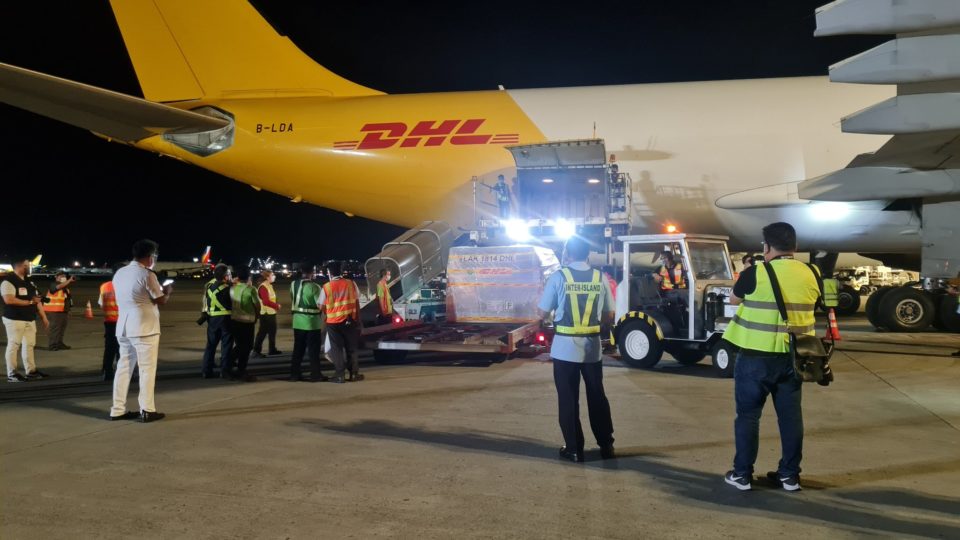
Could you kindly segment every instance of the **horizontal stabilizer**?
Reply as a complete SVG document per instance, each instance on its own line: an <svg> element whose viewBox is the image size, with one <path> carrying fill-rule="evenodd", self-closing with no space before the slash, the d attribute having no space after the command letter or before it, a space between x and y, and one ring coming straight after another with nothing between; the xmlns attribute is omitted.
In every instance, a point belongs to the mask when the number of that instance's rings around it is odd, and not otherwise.
<svg viewBox="0 0 960 540"><path fill-rule="evenodd" d="M228 120L203 115L152 102L139 98L88 85L5 64L0 63L0 101L48 117L115 139L127 142L133 142L152 136L170 132L212 131L230 125Z"/></svg>
<svg viewBox="0 0 960 540"><path fill-rule="evenodd" d="M960 13L957 9L956 0L838 0L817 10L816 17L816 36L829 36L851 34L896 34L939 29L960 25Z"/></svg>
<svg viewBox="0 0 960 540"><path fill-rule="evenodd" d="M960 196L960 170L954 169L932 170L918 170L907 168L883 167L854 167L844 169L816 178L802 182L799 186L799 196L809 200L840 202L852 202L866 200L886 200L939 197L948 196Z"/></svg>
<svg viewBox="0 0 960 540"><path fill-rule="evenodd" d="M869 134L907 134L954 130L960 130L960 92L947 92L949 93L902 95L892 98L842 119L841 126L843 132Z"/></svg>
<svg viewBox="0 0 960 540"><path fill-rule="evenodd" d="M831 66L829 72L831 82L871 84L890 84L913 83L960 79L960 63L955 52L960 50L960 35L950 34L896 39Z"/></svg>

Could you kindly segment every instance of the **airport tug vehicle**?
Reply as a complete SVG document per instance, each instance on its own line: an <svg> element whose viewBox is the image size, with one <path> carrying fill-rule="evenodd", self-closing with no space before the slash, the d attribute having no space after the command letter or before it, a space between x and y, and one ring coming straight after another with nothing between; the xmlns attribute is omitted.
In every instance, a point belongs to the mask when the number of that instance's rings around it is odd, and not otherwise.
<svg viewBox="0 0 960 540"><path fill-rule="evenodd" d="M656 366L665 351L683 365L693 365L709 355L719 377L733 377L737 348L722 339L723 332L736 312L737 306L728 304L735 281L725 236L676 233L622 236L617 239L622 245L622 267L616 295L616 322L612 331L612 341L618 347L621 360L632 367L649 368ZM654 276L661 265L660 258L664 251L671 251L683 268L686 289L679 288L664 292Z"/></svg>

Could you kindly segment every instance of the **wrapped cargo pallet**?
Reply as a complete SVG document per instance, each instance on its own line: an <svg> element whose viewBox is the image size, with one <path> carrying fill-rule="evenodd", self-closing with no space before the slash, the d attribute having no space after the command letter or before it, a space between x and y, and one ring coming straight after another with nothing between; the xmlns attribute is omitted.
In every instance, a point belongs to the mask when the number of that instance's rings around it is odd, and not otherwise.
<svg viewBox="0 0 960 540"><path fill-rule="evenodd" d="M464 323L525 323L537 321L537 306L546 278L560 267L557 258L552 250L535 246L519 245L494 247L455 247L450 250L447 271L447 321Z"/></svg>

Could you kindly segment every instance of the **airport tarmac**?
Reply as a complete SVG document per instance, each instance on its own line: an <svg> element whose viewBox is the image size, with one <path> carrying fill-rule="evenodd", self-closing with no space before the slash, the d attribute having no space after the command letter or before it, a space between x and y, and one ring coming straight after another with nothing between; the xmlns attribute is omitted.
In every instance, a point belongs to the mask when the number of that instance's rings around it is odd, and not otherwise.
<svg viewBox="0 0 960 540"><path fill-rule="evenodd" d="M162 313L161 370L157 388L157 407L169 416L158 423L108 422L109 384L95 382L102 342L102 322L82 319L82 308L96 284L82 282L76 291L79 305L66 334L73 351L38 351L38 366L55 377L45 382L0 385L2 538L453 538L633 538L960 537L960 408L960 361L949 356L960 339L947 335L898 336L873 332L853 319L833 363L837 381L829 387L806 386L804 491L789 494L756 480L754 492L740 493L722 482L733 455L733 381L715 378L707 362L684 368L666 357L654 371L629 369L610 359L605 374L620 458L602 462L588 433L587 463L578 465L556 460L560 437L550 363L541 358L495 361L447 356L400 367L365 364L366 382L341 385L278 381L284 358L254 363L266 375L251 385L198 378L205 329L197 326L200 283L183 283ZM775 416L769 407L763 421L758 474L775 468L779 452ZM290 351L289 318L281 318L280 349ZM134 387L129 408L137 407Z"/></svg>

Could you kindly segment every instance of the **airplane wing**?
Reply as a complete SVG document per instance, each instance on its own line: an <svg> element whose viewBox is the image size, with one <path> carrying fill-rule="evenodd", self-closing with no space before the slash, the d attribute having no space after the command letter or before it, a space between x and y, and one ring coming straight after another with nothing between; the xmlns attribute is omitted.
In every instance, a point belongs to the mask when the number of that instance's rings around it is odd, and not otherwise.
<svg viewBox="0 0 960 540"><path fill-rule="evenodd" d="M124 142L134 142L152 136L170 132L212 131L230 125L228 120L204 115L108 90L48 75L6 64L0 63L0 101L45 116Z"/></svg>

